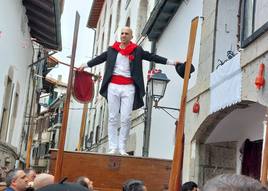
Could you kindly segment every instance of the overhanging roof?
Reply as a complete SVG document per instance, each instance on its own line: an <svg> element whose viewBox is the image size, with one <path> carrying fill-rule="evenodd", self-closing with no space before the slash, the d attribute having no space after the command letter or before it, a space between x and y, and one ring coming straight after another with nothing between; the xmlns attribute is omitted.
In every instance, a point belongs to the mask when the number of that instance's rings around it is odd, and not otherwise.
<svg viewBox="0 0 268 191"><path fill-rule="evenodd" d="M150 15L150 17L147 22L142 32L143 37L144 36L148 35L149 40L153 41L158 40L161 35L173 17L176 13L176 12L183 1L184 0L159 0Z"/></svg>
<svg viewBox="0 0 268 191"><path fill-rule="evenodd" d="M96 28L97 26L98 21L100 16L103 5L105 1L106 0L93 0L89 16L88 20L87 27L92 28Z"/></svg>
<svg viewBox="0 0 268 191"><path fill-rule="evenodd" d="M30 28L31 37L36 39L37 42L42 45L46 48L56 50L61 50L62 48L61 35L61 27L60 22L61 12L63 9L64 0L23 0L23 5L25 6L26 10L26 14L28 18L28 24Z"/></svg>

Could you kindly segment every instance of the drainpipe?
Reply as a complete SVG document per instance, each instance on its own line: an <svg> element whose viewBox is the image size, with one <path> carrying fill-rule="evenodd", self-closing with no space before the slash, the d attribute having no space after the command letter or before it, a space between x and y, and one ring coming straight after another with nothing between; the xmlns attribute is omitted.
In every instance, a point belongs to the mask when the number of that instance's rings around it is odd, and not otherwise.
<svg viewBox="0 0 268 191"><path fill-rule="evenodd" d="M151 118L152 112L153 102L152 98L148 95L148 83L147 81L146 90L146 96L145 105L146 103L145 112L145 125L144 130L143 147L143 151L142 156L147 157L149 156L149 150L150 136L151 122ZM151 46L151 53L156 53L156 40L153 40ZM151 61L150 64L150 70L152 70L155 66L154 62Z"/></svg>
<svg viewBox="0 0 268 191"><path fill-rule="evenodd" d="M32 63L34 63L34 59L35 51L33 43L32 44L32 48L33 52L32 55L31 64L30 64L28 68L29 70L29 75L27 84L28 84L26 100L24 111L24 115L22 127L21 132L20 142L18 154L18 159L15 164L16 168L19 168L21 155L22 153L22 148L23 142L25 137L24 136L28 137L28 133L29 125L27 129L26 135L22 136L25 128L25 124L27 116L28 109L29 99L30 92L31 80L33 80L34 74L34 65ZM30 110L29 118L28 122L28 126L31 117L31 113L32 111ZM31 99L30 109L32 106L32 100L34 99Z"/></svg>
<svg viewBox="0 0 268 191"><path fill-rule="evenodd" d="M211 72L213 72L214 71L215 63L216 47L217 32L218 14L219 4L219 0L217 0L216 3L215 13L214 24L215 22L214 29L213 44L212 60L212 68Z"/></svg>

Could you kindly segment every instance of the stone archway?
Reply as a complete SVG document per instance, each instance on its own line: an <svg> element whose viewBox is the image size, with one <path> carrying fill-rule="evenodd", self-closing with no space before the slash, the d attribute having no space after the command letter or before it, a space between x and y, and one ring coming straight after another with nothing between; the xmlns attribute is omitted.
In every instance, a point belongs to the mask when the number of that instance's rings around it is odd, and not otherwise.
<svg viewBox="0 0 268 191"><path fill-rule="evenodd" d="M263 122L265 115L266 108L261 104L250 101L243 101L208 116L200 126L191 142L196 142L196 147L197 157L194 162L198 170L195 174L195 176L198 181L199 185L203 185L207 180L219 174L226 173L241 173L241 157L240 150L241 146L247 137L249 140L257 140L262 139L263 129Z"/></svg>

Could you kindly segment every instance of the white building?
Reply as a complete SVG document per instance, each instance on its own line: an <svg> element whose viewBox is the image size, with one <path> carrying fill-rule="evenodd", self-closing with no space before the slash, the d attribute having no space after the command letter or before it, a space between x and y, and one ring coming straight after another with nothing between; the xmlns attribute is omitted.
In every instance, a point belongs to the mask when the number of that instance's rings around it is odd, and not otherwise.
<svg viewBox="0 0 268 191"><path fill-rule="evenodd" d="M34 79L36 78L37 68L41 63L33 63L46 54L45 48L54 49L56 50L61 49L61 38L59 30L60 8L60 1L56 1L50 4L51 9L47 9L47 5L30 0L16 1L18 0L5 0L1 2L0 13L0 21L1 25L0 34L0 55L2 59L1 64L0 86L2 91L0 93L0 154L0 167L13 168L16 159L20 159L24 163L25 142L27 142L27 133L30 127L34 125L33 114L37 109L34 101L36 90ZM46 15L42 14L46 9ZM33 40L39 43L33 43Z"/></svg>

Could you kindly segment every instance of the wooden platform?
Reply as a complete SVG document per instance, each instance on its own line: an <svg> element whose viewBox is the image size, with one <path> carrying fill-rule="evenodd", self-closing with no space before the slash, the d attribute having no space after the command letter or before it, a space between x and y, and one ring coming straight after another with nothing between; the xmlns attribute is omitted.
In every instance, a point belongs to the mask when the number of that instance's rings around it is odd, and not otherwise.
<svg viewBox="0 0 268 191"><path fill-rule="evenodd" d="M143 180L149 191L160 191L167 190L168 186L168 181L171 168L172 160L165 160L159 159L138 157L126 156L111 155L94 153L76 152L69 152L65 151L64 153L62 177L68 177L68 181L74 181L77 177L82 176L86 176L93 180L94 184L94 190L107 191L122 191L122 184L127 180L132 178L137 179ZM57 150L51 150L50 173L54 174L54 170L56 159Z"/></svg>

